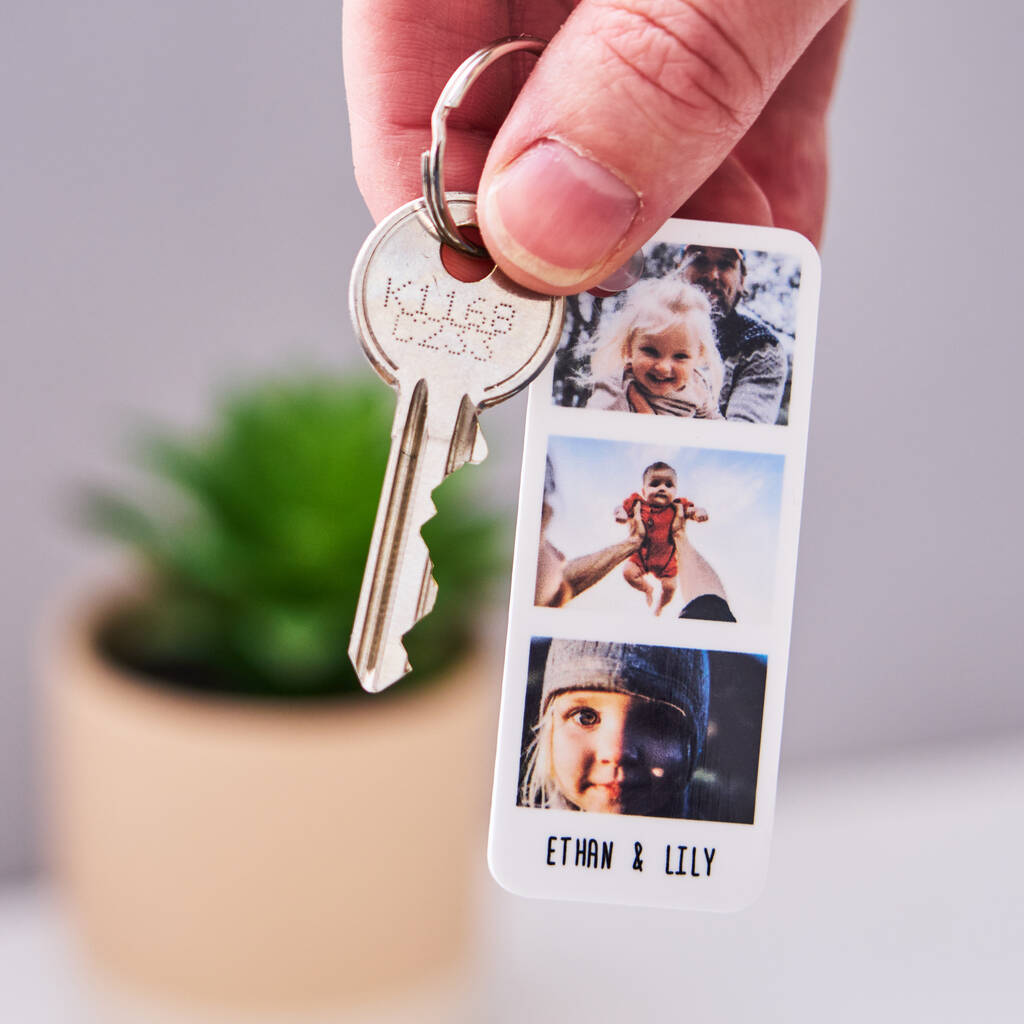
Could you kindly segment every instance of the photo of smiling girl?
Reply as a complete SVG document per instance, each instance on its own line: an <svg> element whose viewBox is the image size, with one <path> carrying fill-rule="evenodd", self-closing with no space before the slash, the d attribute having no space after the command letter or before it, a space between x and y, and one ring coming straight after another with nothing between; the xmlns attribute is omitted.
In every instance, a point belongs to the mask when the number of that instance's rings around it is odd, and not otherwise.
<svg viewBox="0 0 1024 1024"><path fill-rule="evenodd" d="M712 325L710 300L696 287L682 282L662 279L641 282L630 289L630 301L603 326L599 346L590 359L594 388L586 408L713 419L722 418L718 406L723 374Z"/></svg>
<svg viewBox="0 0 1024 1024"><path fill-rule="evenodd" d="M617 294L596 292L567 297L564 329L554 360L552 403L565 407L765 424L788 424L802 266L798 255L664 238L645 247L643 277Z"/></svg>
<svg viewBox="0 0 1024 1024"><path fill-rule="evenodd" d="M757 656L634 644L535 638L531 643L530 678L525 709L518 804L522 806L599 813L744 822L752 822L764 691L765 661Z"/></svg>

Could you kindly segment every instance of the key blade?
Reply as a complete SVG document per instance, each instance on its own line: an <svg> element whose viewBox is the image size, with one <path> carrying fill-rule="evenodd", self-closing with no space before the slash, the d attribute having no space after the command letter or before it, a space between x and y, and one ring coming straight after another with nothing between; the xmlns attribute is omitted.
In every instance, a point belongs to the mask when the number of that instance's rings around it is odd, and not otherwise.
<svg viewBox="0 0 1024 1024"><path fill-rule="evenodd" d="M483 462L486 458L488 454L488 448L483 434L478 425L477 426L472 451L468 461L473 464L477 465Z"/></svg>
<svg viewBox="0 0 1024 1024"><path fill-rule="evenodd" d="M480 427L476 408L468 396L464 396L460 405L452 436L446 476L468 463L477 464L483 462L489 452Z"/></svg>
<svg viewBox="0 0 1024 1024"><path fill-rule="evenodd" d="M400 394L391 453L361 592L349 653L362 686L370 692L381 692L412 669L401 638L433 607L438 587L432 576L432 563L420 529L437 511L430 494L445 477L466 460L474 448L475 408L463 402L453 423L436 414L430 417L426 382L419 381L406 402Z"/></svg>
<svg viewBox="0 0 1024 1024"><path fill-rule="evenodd" d="M409 618L403 613L402 564L413 558L420 568L416 604L420 605L425 578L432 569L421 536L418 553L415 538L419 531L407 528L409 521L418 519L416 478L422 471L421 462L425 454L427 399L426 383L421 379L405 402L400 391L390 456L376 519L349 650L350 657L363 688L370 692L381 692L412 669L400 638L407 629L397 632L394 621ZM433 515L431 509L417 526Z"/></svg>

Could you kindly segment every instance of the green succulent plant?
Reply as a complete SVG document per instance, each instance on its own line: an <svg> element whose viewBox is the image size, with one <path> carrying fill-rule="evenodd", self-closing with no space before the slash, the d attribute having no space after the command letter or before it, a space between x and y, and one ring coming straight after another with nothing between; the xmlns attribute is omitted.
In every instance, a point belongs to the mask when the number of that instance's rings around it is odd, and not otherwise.
<svg viewBox="0 0 1024 1024"><path fill-rule="evenodd" d="M394 396L374 379L313 376L248 386L223 399L213 430L197 438L158 431L139 444L139 462L160 485L157 492L136 498L99 490L86 494L85 515L92 527L127 544L143 560L150 583L138 603L118 610L102 628L99 642L107 655L126 667L183 687L270 697L303 697L362 692L346 654L390 442ZM436 607L405 639L416 679L427 679L464 655L471 642L485 592L507 559L505 520L474 501L475 472L456 473L434 495L440 513L423 528L440 586Z"/></svg>

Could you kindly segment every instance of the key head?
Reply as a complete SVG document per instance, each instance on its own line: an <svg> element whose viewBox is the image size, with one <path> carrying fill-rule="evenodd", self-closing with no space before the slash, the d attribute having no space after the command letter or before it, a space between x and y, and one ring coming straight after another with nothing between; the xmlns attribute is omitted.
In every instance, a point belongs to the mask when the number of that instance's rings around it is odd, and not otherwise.
<svg viewBox="0 0 1024 1024"><path fill-rule="evenodd" d="M539 374L558 345L564 314L564 298L536 294L518 285L496 268L479 282L462 282L448 273L441 260L441 243L421 197L401 208L379 224L363 246L357 258L350 285L350 306L355 329L374 368L391 386L411 389L419 379L427 379L433 389L442 388L456 400L466 394L479 408L496 404L525 387ZM475 195L449 192L448 201L457 225L472 224L475 217Z"/></svg>

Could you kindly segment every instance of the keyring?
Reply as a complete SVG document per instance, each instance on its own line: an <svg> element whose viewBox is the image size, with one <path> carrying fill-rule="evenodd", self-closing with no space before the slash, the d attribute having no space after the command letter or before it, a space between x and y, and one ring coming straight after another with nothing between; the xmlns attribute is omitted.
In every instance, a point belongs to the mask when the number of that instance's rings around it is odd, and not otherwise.
<svg viewBox="0 0 1024 1024"><path fill-rule="evenodd" d="M480 259L490 258L487 251L464 238L459 231L449 209L445 194L443 165L446 143L446 123L448 114L460 104L468 91L484 71L503 56L522 51L540 54L548 43L539 37L525 35L501 39L479 50L462 63L452 76L441 93L431 117L431 147L421 155L421 168L424 200L433 225L444 243L468 256Z"/></svg>

